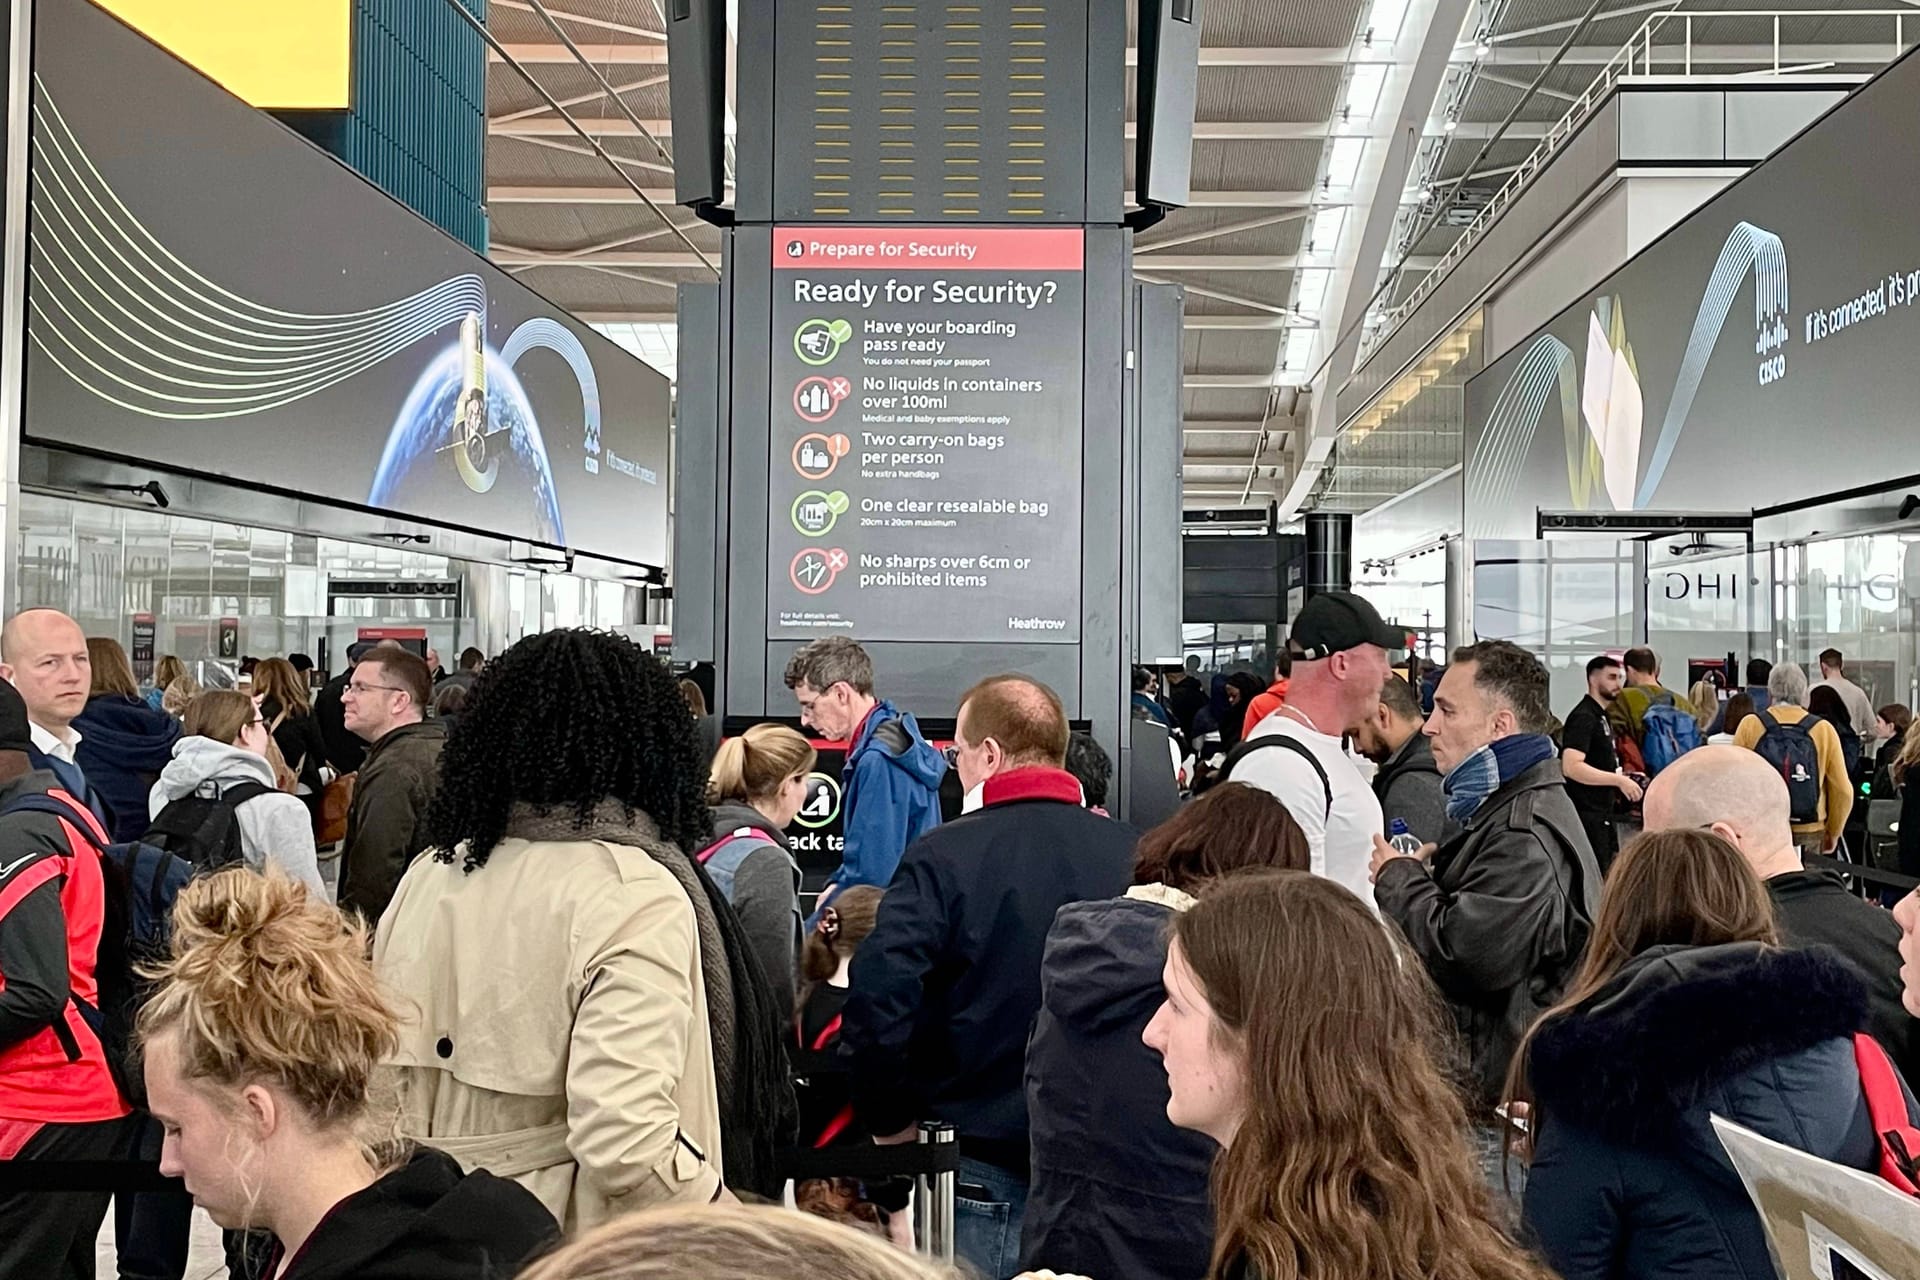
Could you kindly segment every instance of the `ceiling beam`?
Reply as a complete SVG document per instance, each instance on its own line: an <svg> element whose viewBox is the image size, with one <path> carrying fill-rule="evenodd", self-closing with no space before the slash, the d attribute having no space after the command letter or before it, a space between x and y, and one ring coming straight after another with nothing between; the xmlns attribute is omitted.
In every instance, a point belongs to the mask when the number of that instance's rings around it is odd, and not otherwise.
<svg viewBox="0 0 1920 1280"><path fill-rule="evenodd" d="M1312 48L1201 48L1200 67L1285 67L1344 66L1351 60L1345 46ZM1868 44L1784 44L1779 52L1783 63L1824 62L1885 64L1892 41ZM1476 55L1471 44L1456 48L1453 61L1464 64L1538 66L1553 59L1557 46L1497 43L1488 55ZM666 65L665 43L597 44L584 49L595 66ZM1693 61L1696 66L1739 63L1772 65L1774 54L1771 45L1694 45ZM527 66L572 64L577 61L562 43L503 43L506 54L513 61ZM1620 52L1618 44L1571 47L1560 60L1562 65L1606 65ZM1392 62L1391 54L1383 52L1379 57L1357 61ZM1137 50L1129 49L1127 65L1135 65ZM1700 24L1696 15L1696 34L1713 23ZM1662 45L1656 36L1656 68ZM497 63L504 59L490 50L490 60Z"/></svg>
<svg viewBox="0 0 1920 1280"><path fill-rule="evenodd" d="M670 119L634 120L618 117L575 117L572 122L558 117L498 118L488 124L492 136L513 137L574 136L576 124L591 137L642 136L641 130L655 138L673 137L673 123ZM1327 122L1230 122L1196 122L1190 135L1194 141L1298 141L1325 142L1334 131ZM1517 122L1508 128L1504 137L1516 139L1539 139L1547 135L1547 122ZM1491 135L1497 124L1462 122L1451 133L1453 137L1483 139ZM1339 128L1338 136L1373 136L1365 130ZM1135 138L1136 123L1125 124L1125 138ZM1440 134L1441 126L1436 122L1429 126L1429 134Z"/></svg>
<svg viewBox="0 0 1920 1280"><path fill-rule="evenodd" d="M1350 51L1346 46L1324 47L1204 47L1199 50L1200 67L1279 67L1340 66L1348 62ZM584 48L596 65L618 64L665 64L665 45L656 34L653 43L599 44ZM569 63L576 61L570 51L558 42L527 42L502 45L513 61L529 65ZM1126 65L1137 66L1137 48L1126 50ZM503 62L498 53L490 53L490 61ZM1378 61L1391 61L1384 56Z"/></svg>
<svg viewBox="0 0 1920 1280"><path fill-rule="evenodd" d="M492 247L489 256L496 265L503 267L524 266L553 266L590 268L609 267L630 267L664 269L695 269L710 270L709 265L696 254L681 252L644 252L614 251L567 257L568 251L536 250L495 243Z"/></svg>
<svg viewBox="0 0 1920 1280"><path fill-rule="evenodd" d="M1892 44L1892 20L1888 18L1886 42L1864 44L1810 43L1781 44L1777 55L1782 66L1821 62L1883 66L1888 60ZM1694 43L1690 60L1694 68L1734 65L1773 66L1776 54L1772 44L1718 45ZM1558 46L1496 45L1491 53L1477 60L1482 67L1493 65L1537 67L1554 61ZM1679 32L1671 24L1665 37L1656 34L1654 49L1654 71L1674 75L1680 70ZM1574 46L1559 59L1560 65L1604 66L1620 54L1620 45L1609 44L1602 46ZM1696 40L1711 29L1712 23L1700 24L1700 19L1707 15L1696 13Z"/></svg>
<svg viewBox="0 0 1920 1280"><path fill-rule="evenodd" d="M629 253L621 251L598 252L592 249L537 249L495 243L490 254L496 265L592 265L662 267L699 264L696 255L673 253ZM1286 271L1315 264L1299 255L1179 255L1161 254L1150 260L1155 272L1212 271L1247 272ZM1411 267L1432 266L1438 258L1410 259Z"/></svg>
<svg viewBox="0 0 1920 1280"><path fill-rule="evenodd" d="M1189 315L1183 318L1183 327L1192 330L1274 331L1299 326L1302 322L1290 321L1285 316L1264 315ZM588 308L571 312L578 319L589 324L600 323L672 324L677 322L676 314L670 311ZM569 261L582 266L589 264L575 259L562 258L558 260L542 260L534 265L566 265ZM1256 420L1247 429L1258 429Z"/></svg>
<svg viewBox="0 0 1920 1280"><path fill-rule="evenodd" d="M1214 331L1219 330L1280 330L1296 327L1311 327L1310 323L1279 315L1268 314L1254 315L1196 315L1190 314L1183 317L1183 327L1190 330Z"/></svg>
<svg viewBox="0 0 1920 1280"><path fill-rule="evenodd" d="M1187 388L1200 389L1266 389L1274 385L1276 377L1270 372L1242 373L1200 373L1183 373L1183 383Z"/></svg>
<svg viewBox="0 0 1920 1280"><path fill-rule="evenodd" d="M1156 253L1164 249L1196 243L1230 235L1264 228L1313 216L1318 210L1304 207L1247 219L1239 219L1213 227L1142 244L1135 241L1135 255Z"/></svg>
<svg viewBox="0 0 1920 1280"><path fill-rule="evenodd" d="M604 184L551 185L515 185L501 184L488 188L488 204L592 204L641 205L641 200L629 187ZM1309 207L1317 194L1312 190L1284 191L1197 190L1192 192L1186 208L1292 209ZM646 195L661 206L672 204L675 198L673 189L647 188Z"/></svg>
<svg viewBox="0 0 1920 1280"><path fill-rule="evenodd" d="M544 6L548 16L559 22L572 22L610 32L664 43L667 37L663 32L579 13L549 0ZM499 7L530 13L537 13L535 5L523 0L492 0Z"/></svg>
<svg viewBox="0 0 1920 1280"><path fill-rule="evenodd" d="M601 44L582 48L596 66L625 65L667 65L667 48L664 42ZM575 64L577 60L569 49L562 43L502 43L506 58L498 52L489 49L489 61L497 64L508 60L525 65Z"/></svg>

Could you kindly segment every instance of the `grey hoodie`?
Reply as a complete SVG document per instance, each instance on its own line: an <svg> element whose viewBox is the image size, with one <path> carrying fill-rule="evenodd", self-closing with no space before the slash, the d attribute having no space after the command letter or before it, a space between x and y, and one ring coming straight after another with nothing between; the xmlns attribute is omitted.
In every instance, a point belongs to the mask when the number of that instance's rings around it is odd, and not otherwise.
<svg viewBox="0 0 1920 1280"><path fill-rule="evenodd" d="M235 809L247 867L260 872L270 865L305 885L320 902L330 901L319 873L310 813L305 804L295 796L277 791L245 801ZM272 768L263 756L201 736L184 736L174 745L173 756L149 794L150 817L156 818L171 801L196 793L212 797L236 783L253 782L274 786Z"/></svg>

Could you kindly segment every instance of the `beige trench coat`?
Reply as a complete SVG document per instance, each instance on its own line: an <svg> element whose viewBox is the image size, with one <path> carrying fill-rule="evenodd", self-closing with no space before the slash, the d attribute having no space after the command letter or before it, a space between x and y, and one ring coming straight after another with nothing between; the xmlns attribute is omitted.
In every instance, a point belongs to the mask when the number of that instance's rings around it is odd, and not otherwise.
<svg viewBox="0 0 1920 1280"><path fill-rule="evenodd" d="M540 1198L569 1234L632 1210L669 1202L709 1202L722 1184L717 1090L694 914L683 888L644 849L597 841L539 842L506 838L475 872L422 855L410 866L377 930L375 968L401 1008L403 1026L395 1068L403 1135L448 1152L465 1166L512 1178Z"/></svg>

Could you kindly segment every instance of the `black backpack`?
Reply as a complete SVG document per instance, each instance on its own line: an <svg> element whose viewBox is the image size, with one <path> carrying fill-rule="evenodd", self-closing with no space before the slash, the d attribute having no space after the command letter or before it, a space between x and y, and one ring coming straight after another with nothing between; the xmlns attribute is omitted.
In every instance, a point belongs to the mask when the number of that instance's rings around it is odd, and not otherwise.
<svg viewBox="0 0 1920 1280"><path fill-rule="evenodd" d="M158 848L187 862L195 876L244 863L244 852L237 812L239 806L261 795L272 793L274 788L258 782L238 782L220 789L215 797L193 792L170 802L153 821L140 843Z"/></svg>
<svg viewBox="0 0 1920 1280"><path fill-rule="evenodd" d="M1764 727L1753 749L1783 777L1789 794L1791 824L1804 825L1819 821L1823 779L1816 743L1812 736L1813 729L1823 721L1819 716L1809 714L1799 721L1791 724L1779 722L1766 709L1755 713Z"/></svg>

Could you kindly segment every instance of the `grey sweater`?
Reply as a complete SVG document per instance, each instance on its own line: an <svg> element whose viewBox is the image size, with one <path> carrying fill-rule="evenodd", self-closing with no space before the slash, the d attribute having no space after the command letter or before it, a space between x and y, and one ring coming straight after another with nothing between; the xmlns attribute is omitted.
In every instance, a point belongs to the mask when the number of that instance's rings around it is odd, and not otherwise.
<svg viewBox="0 0 1920 1280"><path fill-rule="evenodd" d="M792 1018L802 918L799 905L800 871L788 848L784 834L775 829L768 818L752 807L732 800L714 806L714 838L718 841L743 830L751 831L752 844L734 873L730 885L717 876L770 982L784 1019Z"/></svg>
<svg viewBox="0 0 1920 1280"><path fill-rule="evenodd" d="M276 791L247 800L234 809L247 866L259 872L273 866L306 885L317 901L329 901L318 867L310 811L296 796ZM201 736L184 736L175 743L172 757L149 794L150 817L155 818L172 801L197 792L213 797L236 783L251 782L274 786L274 777L268 761L260 755Z"/></svg>

